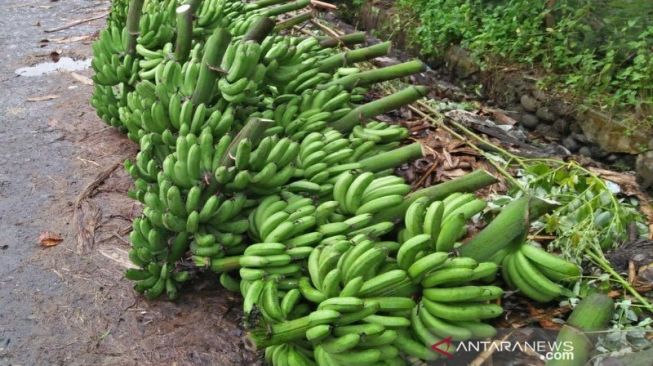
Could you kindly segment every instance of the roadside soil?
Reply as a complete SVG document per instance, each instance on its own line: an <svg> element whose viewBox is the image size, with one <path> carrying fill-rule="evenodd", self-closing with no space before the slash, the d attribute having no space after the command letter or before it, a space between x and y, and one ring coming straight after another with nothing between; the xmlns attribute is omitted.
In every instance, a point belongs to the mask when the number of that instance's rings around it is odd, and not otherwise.
<svg viewBox="0 0 653 366"><path fill-rule="evenodd" d="M0 23L5 31L0 38L1 48L0 81L3 95L0 99L0 178L0 365L248 365L256 362L254 353L244 350L239 325L240 307L239 298L213 284L216 279L205 279L190 285L193 296L182 296L175 304L164 300L150 302L137 295L122 274L128 263L126 256L131 219L140 213L140 207L125 195L132 183L122 168L122 162L136 154L136 145L114 129L106 126L96 115L88 102L93 88L85 82L92 74L90 69L72 72L60 71L33 77L16 75L15 70L64 57L80 60L91 58L90 44L104 24L109 1L70 0L66 1L30 0L4 0L0 6ZM64 239L50 248L39 245L39 236L47 231ZM47 31L80 19L99 18L52 33ZM77 240L78 226L88 240Z"/></svg>

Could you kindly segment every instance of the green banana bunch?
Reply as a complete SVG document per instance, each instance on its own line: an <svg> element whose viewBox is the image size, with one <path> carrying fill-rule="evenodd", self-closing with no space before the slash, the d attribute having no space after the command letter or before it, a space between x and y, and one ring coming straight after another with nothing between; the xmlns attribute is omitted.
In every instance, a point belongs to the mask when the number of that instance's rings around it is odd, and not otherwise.
<svg viewBox="0 0 653 366"><path fill-rule="evenodd" d="M522 243L512 252L507 254L502 261L502 276L509 286L518 290L524 295L538 302L549 302L564 296L572 296L571 291L559 283L566 282L575 282L581 274L579 268L574 264L552 254L534 245L527 243Z"/></svg>
<svg viewBox="0 0 653 366"><path fill-rule="evenodd" d="M107 21L107 27L111 27L115 26L121 29L125 27L128 9L129 7L129 0L115 0L111 2L109 15Z"/></svg>
<svg viewBox="0 0 653 366"><path fill-rule="evenodd" d="M98 39L92 44L93 58L90 64L95 72L93 78L94 84L104 86L114 86L122 83L133 84L136 80L139 69L139 63L133 56L125 53L123 42L126 30L122 30L116 26L110 26L100 32Z"/></svg>
<svg viewBox="0 0 653 366"><path fill-rule="evenodd" d="M253 41L237 41L231 43L226 51L222 61L222 66L226 73L218 82L218 88L223 98L230 103L240 103L244 101L249 97L255 94L266 73L266 67L258 62L261 55L261 45Z"/></svg>
<svg viewBox="0 0 653 366"><path fill-rule="evenodd" d="M119 107L122 102L122 97L125 93L125 89L121 86L108 86L95 84L94 87L94 91L91 100L91 104L95 109L98 116L106 123L111 126L119 128L123 127L119 110Z"/></svg>
<svg viewBox="0 0 653 366"><path fill-rule="evenodd" d="M366 214L373 214L394 206L399 205L403 200L404 195L410 190L410 186L404 183L402 178L391 176L376 178L372 172L365 172L358 174L353 171L346 171L337 176L334 184L333 193L334 198L339 204L339 209L342 213L359 215Z"/></svg>
<svg viewBox="0 0 653 366"><path fill-rule="evenodd" d="M126 278L135 281L134 290L145 294L149 299L153 299L165 292L171 300L177 298L179 285L190 278L190 274L185 271L175 271L173 264L182 257L187 248L188 233L180 233L172 236L166 231L159 228L146 217L134 219L133 229L129 236L132 243L132 248L129 252L129 259L142 269L131 268L126 271Z"/></svg>
<svg viewBox="0 0 653 366"><path fill-rule="evenodd" d="M400 126L376 121L370 121L364 126L356 126L352 131L352 137L360 138L364 141L372 141L379 144L383 144L387 145L394 142L398 142L404 139L408 136L408 130ZM389 149L397 146L394 145L390 145Z"/></svg>
<svg viewBox="0 0 653 366"><path fill-rule="evenodd" d="M174 61L173 48L173 43L168 42L159 50L153 51L140 44L136 44L136 52L141 58L138 63L139 67L139 71L138 75L141 80L153 80L157 72L157 68L168 61ZM171 81L170 85L177 85L177 81Z"/></svg>
<svg viewBox="0 0 653 366"><path fill-rule="evenodd" d="M430 237L428 248L438 252L450 252L456 243L466 232L466 222L486 207L486 201L474 198L473 194L452 194L443 201L430 202L429 198L421 198L414 201L407 209L404 220L406 228L400 232L400 242L405 242L415 237L423 234Z"/></svg>
<svg viewBox="0 0 653 366"><path fill-rule="evenodd" d="M166 0L159 2L147 2L143 10L139 23L140 33L137 39L137 43L147 49L156 49L172 41L175 35L175 9L177 5L177 0Z"/></svg>

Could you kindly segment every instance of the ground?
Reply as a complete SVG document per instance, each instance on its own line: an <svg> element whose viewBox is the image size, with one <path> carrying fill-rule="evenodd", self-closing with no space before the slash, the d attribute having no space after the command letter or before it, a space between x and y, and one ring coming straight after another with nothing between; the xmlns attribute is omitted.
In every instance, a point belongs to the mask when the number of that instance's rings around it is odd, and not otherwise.
<svg viewBox="0 0 653 366"><path fill-rule="evenodd" d="M183 296L176 304L165 301L149 302L136 295L122 275L128 244L125 239L133 217L139 213L139 207L125 196L131 181L117 164L136 153L136 146L117 131L106 126L95 114L88 102L93 88L77 75L90 77L92 71L56 72L40 76L18 76L14 70L48 61L57 56L82 60L90 57L90 41L106 20L102 17L56 32L47 31L78 20L100 16L108 10L109 1L4 0L0 6L0 23L5 31L0 38L1 54L0 79L3 95L0 101L0 156L5 157L0 167L0 365L146 365L150 364L235 365L251 364L255 356L244 348L238 323L240 305L236 296L216 287L210 279L195 284L193 296ZM80 201L77 219L94 240L78 246L74 212L79 196L101 173L111 171L109 177ZM64 240L57 245L46 248L39 244L39 236L45 232L60 234Z"/></svg>

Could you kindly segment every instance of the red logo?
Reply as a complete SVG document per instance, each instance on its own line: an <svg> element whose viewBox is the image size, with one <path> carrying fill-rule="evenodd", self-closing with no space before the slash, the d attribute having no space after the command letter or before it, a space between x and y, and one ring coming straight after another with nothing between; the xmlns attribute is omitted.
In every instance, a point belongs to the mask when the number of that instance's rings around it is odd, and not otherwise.
<svg viewBox="0 0 653 366"><path fill-rule="evenodd" d="M449 359L453 358L453 354L447 351L452 348L452 338L453 337L449 336L437 342L431 346L431 349L440 354L443 355ZM446 345L446 348L442 349L441 345Z"/></svg>

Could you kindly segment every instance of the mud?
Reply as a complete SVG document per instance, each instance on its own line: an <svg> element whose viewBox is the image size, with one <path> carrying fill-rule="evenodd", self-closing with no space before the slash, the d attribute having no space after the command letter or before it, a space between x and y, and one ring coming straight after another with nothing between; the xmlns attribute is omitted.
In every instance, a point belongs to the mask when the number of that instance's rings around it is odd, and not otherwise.
<svg viewBox="0 0 653 366"><path fill-rule="evenodd" d="M107 11L110 2L73 0L63 2L6 0L0 6L0 23L5 31L0 38L1 48L0 81L3 93L0 103L0 155L4 158L0 166L0 365L248 365L256 363L255 354L244 349L239 323L240 299L216 286L214 277L195 281L177 303L162 301L149 302L136 295L122 275L126 264L127 237L131 222L141 208L125 195L132 182L119 166L81 203L84 227L94 239L91 245L78 246L73 210L79 194L101 173L135 154L136 146L122 135L99 120L88 103L93 88L66 72L65 58L75 61L89 59L91 39L104 24L103 18L48 35L42 31ZM61 234L64 240L57 246L42 249L37 239L44 230ZM44 63L57 70L28 78L15 70ZM91 77L91 70L75 68L76 73ZM52 51L61 55L58 64L50 61Z"/></svg>

